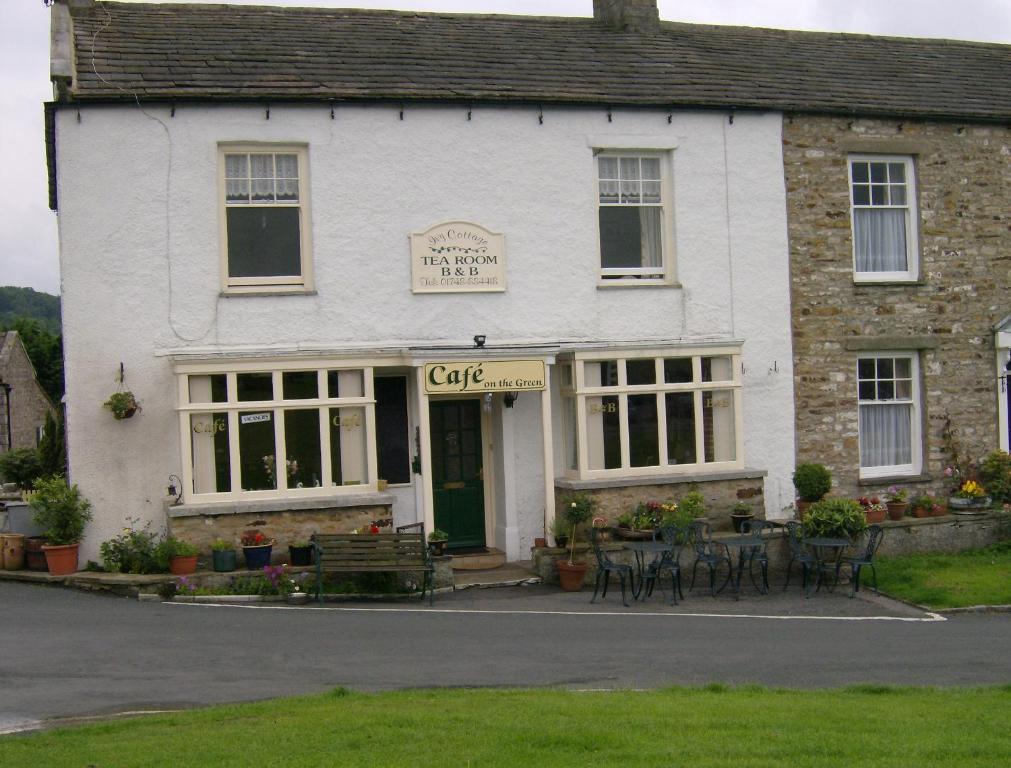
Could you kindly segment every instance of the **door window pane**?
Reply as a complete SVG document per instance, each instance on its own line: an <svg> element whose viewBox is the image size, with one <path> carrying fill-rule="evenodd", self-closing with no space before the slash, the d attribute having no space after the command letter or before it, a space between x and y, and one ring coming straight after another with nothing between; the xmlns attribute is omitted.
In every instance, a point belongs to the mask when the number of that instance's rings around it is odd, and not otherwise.
<svg viewBox="0 0 1011 768"><path fill-rule="evenodd" d="M393 377L378 377L373 381L376 400L376 427L378 474L380 478L385 479L391 484L405 484L411 481L407 393L407 379L403 375Z"/></svg>
<svg viewBox="0 0 1011 768"><path fill-rule="evenodd" d="M243 412L239 411L239 422L240 481L243 490L251 491L260 490L273 490L277 488L276 475L276 457L273 416L272 411L252 412Z"/></svg>

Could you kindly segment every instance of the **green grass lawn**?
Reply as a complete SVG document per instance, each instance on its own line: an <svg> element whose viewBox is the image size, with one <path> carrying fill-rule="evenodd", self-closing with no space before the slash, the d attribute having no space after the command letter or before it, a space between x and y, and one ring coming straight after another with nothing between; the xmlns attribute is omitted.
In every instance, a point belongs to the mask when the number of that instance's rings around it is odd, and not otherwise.
<svg viewBox="0 0 1011 768"><path fill-rule="evenodd" d="M0 738L0 764L6 768L73 768L235 766L581 766L748 766L804 768L811 766L871 766L875 768L986 767L1011 764L1011 686L971 689L916 689L861 686L838 690L796 691L711 686L699 689L676 688L656 691L580 692L553 690L452 689L360 694L339 689L330 694L221 707Z"/></svg>
<svg viewBox="0 0 1011 768"><path fill-rule="evenodd" d="M950 554L926 554L877 559L878 587L887 593L908 601L938 609L979 605L1011 605L1011 543L1006 542L982 549ZM871 586L870 569L864 569L861 575L862 586Z"/></svg>

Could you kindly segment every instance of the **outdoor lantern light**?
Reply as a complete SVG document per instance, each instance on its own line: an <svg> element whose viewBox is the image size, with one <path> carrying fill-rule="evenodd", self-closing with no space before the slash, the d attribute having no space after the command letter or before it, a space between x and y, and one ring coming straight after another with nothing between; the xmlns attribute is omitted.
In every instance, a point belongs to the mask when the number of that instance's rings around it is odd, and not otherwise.
<svg viewBox="0 0 1011 768"><path fill-rule="evenodd" d="M513 408L514 404L518 398L520 392L511 392L513 391L504 393L503 401L506 408Z"/></svg>
<svg viewBox="0 0 1011 768"><path fill-rule="evenodd" d="M179 504L182 496L182 482L179 477L173 474L169 474L169 484L167 487L167 495L174 497L174 504Z"/></svg>
<svg viewBox="0 0 1011 768"><path fill-rule="evenodd" d="M486 335L482 334L478 334L473 337L474 343L477 348L483 348L485 344L486 339Z"/></svg>

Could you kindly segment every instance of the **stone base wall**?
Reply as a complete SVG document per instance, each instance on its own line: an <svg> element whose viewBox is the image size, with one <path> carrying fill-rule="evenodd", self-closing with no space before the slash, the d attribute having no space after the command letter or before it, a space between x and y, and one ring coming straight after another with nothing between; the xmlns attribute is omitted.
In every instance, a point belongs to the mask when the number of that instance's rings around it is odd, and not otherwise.
<svg viewBox="0 0 1011 768"><path fill-rule="evenodd" d="M836 494L853 497L881 493L895 478L871 482L859 480L859 441L856 370L858 353L897 350L919 353L923 463L920 477L898 480L913 492L943 495L950 483L942 474L951 461L941 436L948 416L966 455L975 460L998 447L997 368L993 327L1011 312L1011 217L1007 197L1011 179L1011 130L1006 126L822 117L797 114L784 119L784 154L790 247L797 460L824 463L833 473ZM913 158L916 178L919 278L915 283L854 284L848 161L849 154L889 154Z"/></svg>
<svg viewBox="0 0 1011 768"><path fill-rule="evenodd" d="M274 564L284 563L288 558L288 545L298 541L307 541L314 532L336 533L349 532L374 520L392 517L392 507L388 505L356 506L355 507L267 512L262 511L212 515L198 515L169 518L169 533L198 547L202 556L209 556L212 541L220 538L232 542L240 550L240 537L246 531L256 529L275 541L271 559Z"/></svg>
<svg viewBox="0 0 1011 768"><path fill-rule="evenodd" d="M705 514L714 530L732 530L732 524L730 516L735 504L741 502L749 503L756 518L764 518L764 483L761 477L702 482L698 481L585 489L577 492L591 496L597 500L599 516L603 517L612 525L617 525L617 518L627 512L634 512L638 503L652 501L663 502L671 500L679 501L689 492L698 491L705 497ZM555 487L556 514L563 512L563 499L574 492L570 489Z"/></svg>

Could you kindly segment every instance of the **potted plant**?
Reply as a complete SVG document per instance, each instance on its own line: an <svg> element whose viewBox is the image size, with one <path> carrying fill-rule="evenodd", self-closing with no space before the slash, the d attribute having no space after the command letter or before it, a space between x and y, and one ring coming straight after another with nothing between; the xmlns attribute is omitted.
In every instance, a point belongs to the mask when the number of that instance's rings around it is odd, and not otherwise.
<svg viewBox="0 0 1011 768"><path fill-rule="evenodd" d="M905 489L898 486L890 486L886 492L886 504L888 515L891 520L901 520L904 516L908 507L908 493Z"/></svg>
<svg viewBox="0 0 1011 768"><path fill-rule="evenodd" d="M591 519L596 509L597 503L595 498L587 494L580 493L564 498L561 510L571 528L569 547L569 557L565 559L557 559L556 564L562 589L568 591L579 591L582 586L588 566L585 561L579 562L574 562L574 554L577 526Z"/></svg>
<svg viewBox="0 0 1011 768"><path fill-rule="evenodd" d="M812 504L821 500L830 491L832 479L829 471L824 465L816 463L802 463L796 467L793 477L793 482L797 491L799 499L797 506L798 518L803 519L805 512Z"/></svg>
<svg viewBox="0 0 1011 768"><path fill-rule="evenodd" d="M731 515L732 524L735 532L740 533L745 522L750 521L755 517L750 505L742 501L738 501L734 506Z"/></svg>
<svg viewBox="0 0 1011 768"><path fill-rule="evenodd" d="M854 539L868 527L866 515L859 502L843 498L826 498L810 506L803 522L804 537L817 537Z"/></svg>
<svg viewBox="0 0 1011 768"><path fill-rule="evenodd" d="M142 409L131 391L127 390L114 393L109 398L103 405L110 410L116 420L121 420L130 418Z"/></svg>
<svg viewBox="0 0 1011 768"><path fill-rule="evenodd" d="M980 511L989 507L992 500L987 494L985 489L977 480L969 479L962 483L956 492L949 500L949 506L956 511Z"/></svg>
<svg viewBox="0 0 1011 768"><path fill-rule="evenodd" d="M436 528L430 532L428 539L429 545L434 556L441 556L445 555L446 546L448 541L448 533L440 529Z"/></svg>
<svg viewBox="0 0 1011 768"><path fill-rule="evenodd" d="M910 504L913 516L917 518L925 518L934 516L935 512L935 507L940 506L935 498L928 494L923 494L911 500Z"/></svg>
<svg viewBox="0 0 1011 768"><path fill-rule="evenodd" d="M156 558L163 569L167 568L170 573L179 576L190 575L196 572L199 549L191 544L171 536L167 536L156 546Z"/></svg>
<svg viewBox="0 0 1011 768"><path fill-rule="evenodd" d="M308 540L297 540L289 544L289 564L293 566L308 566L312 564L313 546Z"/></svg>
<svg viewBox="0 0 1011 768"><path fill-rule="evenodd" d="M252 529L240 535L247 570L260 570L270 564L272 548L274 542L257 529Z"/></svg>
<svg viewBox="0 0 1011 768"><path fill-rule="evenodd" d="M690 522L699 519L705 519L705 499L701 492L697 491L691 491L682 498L679 504L680 515L681 519Z"/></svg>
<svg viewBox="0 0 1011 768"><path fill-rule="evenodd" d="M552 521L550 526L551 532L555 542L556 547L564 549L568 543L569 525L565 515L557 515Z"/></svg>
<svg viewBox="0 0 1011 768"><path fill-rule="evenodd" d="M861 497L856 501L863 508L865 519L868 524L878 524L885 520L887 513L887 508L876 495L875 497Z"/></svg>
<svg viewBox="0 0 1011 768"><path fill-rule="evenodd" d="M41 548L45 553L48 570L53 575L67 575L77 571L79 542L85 526L92 516L90 502L82 496L76 485L68 486L63 476L36 479L36 493L30 501L34 522L42 528L48 543Z"/></svg>
<svg viewBox="0 0 1011 768"><path fill-rule="evenodd" d="M230 572L236 570L237 564L237 559L236 552L231 542L219 538L212 542L212 567L215 572Z"/></svg>

